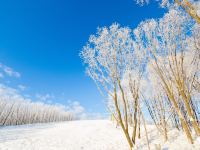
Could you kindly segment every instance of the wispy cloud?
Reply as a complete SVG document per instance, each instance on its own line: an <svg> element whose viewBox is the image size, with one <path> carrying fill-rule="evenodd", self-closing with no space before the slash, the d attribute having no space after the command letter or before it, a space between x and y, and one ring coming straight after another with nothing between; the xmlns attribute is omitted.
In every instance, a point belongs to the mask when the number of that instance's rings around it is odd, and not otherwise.
<svg viewBox="0 0 200 150"><path fill-rule="evenodd" d="M3 73L11 77L16 77L17 78L21 77L21 74L20 73L15 71L11 68L1 63L0 64L0 70L2 70L2 72L5 72ZM1 72L2 76L3 78L3 75ZM0 74L0 76L1 76L1 75Z"/></svg>
<svg viewBox="0 0 200 150"><path fill-rule="evenodd" d="M66 107L65 108L66 110L74 114L76 114L74 115L78 118L76 119L83 119L87 118L87 114L85 108L77 101L68 100L67 103L68 103Z"/></svg>
<svg viewBox="0 0 200 150"><path fill-rule="evenodd" d="M107 114L97 113L93 112L89 112L85 109L86 108L79 103L81 102L70 100L68 100L68 104L66 108L67 110L68 111L74 114L76 114L74 115L78 118L76 119L103 119L107 117Z"/></svg>
<svg viewBox="0 0 200 150"><path fill-rule="evenodd" d="M20 95L17 89L12 88L7 86L3 84L0 84L0 97L3 98L14 99L23 100L24 99L23 96Z"/></svg>
<svg viewBox="0 0 200 150"><path fill-rule="evenodd" d="M3 78L4 77L3 73L0 73L0 78Z"/></svg>
<svg viewBox="0 0 200 150"><path fill-rule="evenodd" d="M36 94L36 98L40 101L49 101L54 98L54 95L50 94L46 94L44 95L40 94Z"/></svg>
<svg viewBox="0 0 200 150"><path fill-rule="evenodd" d="M22 85L18 85L18 88L22 91L24 91L26 88L26 86Z"/></svg>

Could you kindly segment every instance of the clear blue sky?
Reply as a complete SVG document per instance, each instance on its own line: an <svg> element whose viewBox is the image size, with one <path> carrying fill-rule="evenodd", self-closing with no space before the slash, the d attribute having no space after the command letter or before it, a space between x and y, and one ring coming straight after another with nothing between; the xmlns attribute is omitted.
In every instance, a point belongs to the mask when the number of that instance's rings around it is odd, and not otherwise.
<svg viewBox="0 0 200 150"><path fill-rule="evenodd" d="M28 94L33 96L37 93L41 94L45 94L49 93L54 95L53 102L58 103L66 104L67 100L75 100L80 102L88 111L99 112L104 112L105 110L103 100L92 80L87 77L84 71L84 67L80 58L79 57L79 53L84 45L87 41L90 34L94 34L98 26L108 26L115 22L117 22L123 26L128 26L132 28L136 27L139 22L148 18L156 18L162 16L165 10L159 8L158 4L153 4L143 7L136 5L133 0L0 0L0 62L15 69L16 71L20 72L21 76L19 79L10 79L9 86L16 87L20 84L24 85L27 87L23 94ZM5 79L0 81L5 83Z"/></svg>

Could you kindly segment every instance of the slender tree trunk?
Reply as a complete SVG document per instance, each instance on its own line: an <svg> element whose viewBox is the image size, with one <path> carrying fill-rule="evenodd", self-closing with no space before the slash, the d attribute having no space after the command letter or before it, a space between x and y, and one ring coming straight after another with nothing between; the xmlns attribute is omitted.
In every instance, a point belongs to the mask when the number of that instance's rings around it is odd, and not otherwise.
<svg viewBox="0 0 200 150"><path fill-rule="evenodd" d="M141 122L140 120L141 116L140 110L138 110L138 139L142 138L141 137L141 132L140 128Z"/></svg>
<svg viewBox="0 0 200 150"><path fill-rule="evenodd" d="M132 141L135 145L136 136L136 133L137 129L136 131L137 127L137 119L138 105L138 98L135 99L134 110L135 108L134 113L134 125L133 130Z"/></svg>
<svg viewBox="0 0 200 150"><path fill-rule="evenodd" d="M164 132L164 140L165 142L168 141L167 126L167 124L165 120L163 120Z"/></svg>
<svg viewBox="0 0 200 150"><path fill-rule="evenodd" d="M150 150L150 147L148 135L146 124L146 123L143 113L141 111L141 115L144 125L145 133L148 147L148 150Z"/></svg>
<svg viewBox="0 0 200 150"><path fill-rule="evenodd" d="M114 101L115 107L117 112L120 125L121 126L124 133L128 142L130 149L134 148L133 147L133 144L130 137L129 133L126 129L123 122L120 110L118 104L117 98L116 87L114 89Z"/></svg>
<svg viewBox="0 0 200 150"><path fill-rule="evenodd" d="M124 113L126 114L124 114L125 128L127 131L128 133L128 117L127 104L125 98L124 92L122 87L121 84L120 80L118 78L118 85L122 95L122 100L124 108Z"/></svg>
<svg viewBox="0 0 200 150"><path fill-rule="evenodd" d="M186 109L188 114L193 127L197 136L200 136L200 129L194 115L194 113L191 108L189 104L189 101L187 97L183 91L180 91L181 94L183 98L185 106L186 106Z"/></svg>
<svg viewBox="0 0 200 150"><path fill-rule="evenodd" d="M166 93L169 98L169 99L172 103L180 119L181 124L189 142L189 143L193 144L194 143L193 140L191 133L189 129L189 127L187 123L184 118L184 117L181 112L176 101L172 92L171 91L171 90L168 85L166 80L165 79L161 70L157 62L156 63L157 70L155 71L157 72L160 78L163 83L164 88Z"/></svg>
<svg viewBox="0 0 200 150"><path fill-rule="evenodd" d="M193 140L191 133L189 129L189 127L187 123L184 118L184 117L181 112L173 96L172 95L170 96L169 94L169 97L174 105L175 109L176 110L178 115L180 119L180 121L184 131L185 131L188 141L192 144L194 143Z"/></svg>

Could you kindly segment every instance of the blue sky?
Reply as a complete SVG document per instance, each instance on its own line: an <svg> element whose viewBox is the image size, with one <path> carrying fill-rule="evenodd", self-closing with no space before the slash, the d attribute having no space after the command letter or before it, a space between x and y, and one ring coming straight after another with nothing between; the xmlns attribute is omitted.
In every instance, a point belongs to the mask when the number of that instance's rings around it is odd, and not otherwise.
<svg viewBox="0 0 200 150"><path fill-rule="evenodd" d="M0 3L0 63L10 67L20 73L20 77L5 77L0 79L0 82L14 88L18 88L20 84L27 87L20 92L24 95L30 95L33 99L37 99L40 95L46 96L54 103L67 104L67 101L79 101L84 108L89 112L98 112L103 113L106 111L103 103L104 99L99 93L95 85L89 77L87 77L84 71L85 69L79 56L79 53L87 41L90 34L95 34L97 27L108 26L115 22L119 23L123 26L128 26L132 28L136 27L138 23L147 18L157 18L163 15L164 10L154 3L144 7L140 7L135 4L133 0L33 0L29 1L25 0L2 0Z"/></svg>

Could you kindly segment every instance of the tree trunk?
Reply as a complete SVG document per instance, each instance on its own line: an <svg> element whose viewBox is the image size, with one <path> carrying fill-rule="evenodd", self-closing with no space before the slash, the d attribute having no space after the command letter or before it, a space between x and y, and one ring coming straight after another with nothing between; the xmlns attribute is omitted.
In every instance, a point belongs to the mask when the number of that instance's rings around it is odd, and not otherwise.
<svg viewBox="0 0 200 150"><path fill-rule="evenodd" d="M142 138L141 137L141 133L140 130L141 132L140 127L141 123L140 120L141 114L139 109L138 114L138 139Z"/></svg>
<svg viewBox="0 0 200 150"><path fill-rule="evenodd" d="M134 125L133 130L132 141L135 145L136 134L137 129L136 131L137 128L137 114L138 108L137 110L138 106L138 98L136 98L135 101L134 110L135 108L134 113Z"/></svg>
<svg viewBox="0 0 200 150"><path fill-rule="evenodd" d="M189 101L183 90L181 91L180 92L184 101L184 103L186 107L187 112L189 116L191 122L197 136L200 136L200 129L194 115L194 113L191 108L189 104Z"/></svg>
<svg viewBox="0 0 200 150"><path fill-rule="evenodd" d="M147 129L146 125L146 121L145 121L143 113L141 112L142 119L144 124L145 133L148 147L148 150L150 150L150 146L149 142Z"/></svg>
<svg viewBox="0 0 200 150"><path fill-rule="evenodd" d="M115 107L117 112L120 125L121 126L124 133L128 142L130 149L134 148L133 147L133 143L132 142L128 131L125 127L122 119L121 112L119 108L117 99L116 86L114 89L114 101Z"/></svg>

